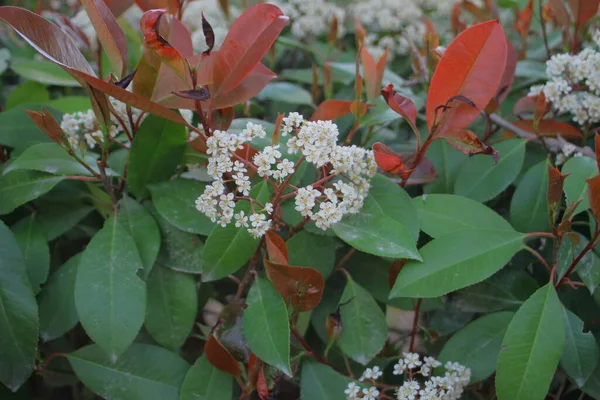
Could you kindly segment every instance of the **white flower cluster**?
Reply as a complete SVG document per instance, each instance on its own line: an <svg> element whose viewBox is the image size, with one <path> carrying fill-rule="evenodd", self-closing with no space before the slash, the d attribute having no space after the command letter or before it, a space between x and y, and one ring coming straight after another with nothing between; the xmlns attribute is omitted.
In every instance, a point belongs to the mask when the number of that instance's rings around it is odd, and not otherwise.
<svg viewBox="0 0 600 400"><path fill-rule="evenodd" d="M345 14L345 10L334 3L326 0L283 0L281 1L270 1L270 3L278 6L283 12L287 16L291 19L291 31L292 35L300 39L312 38L325 35L329 32L331 22L334 16L338 19L338 37L342 37L345 33L344 24Z"/></svg>
<svg viewBox="0 0 600 400"><path fill-rule="evenodd" d="M471 370L457 363L447 362L445 366L445 376L433 376L433 370L443 364L431 357L425 357L422 361L417 353L404 353L402 358L395 364L393 374L398 375L406 374L407 378L401 386L396 389L396 399L401 400L455 400L460 398L471 377ZM359 381L368 380L374 386L364 388L354 382L349 383L345 392L348 400L366 399L371 400L377 399L380 393L377 388L377 379L383 375L378 366L365 370ZM415 379L419 375L427 380L421 382Z"/></svg>
<svg viewBox="0 0 600 400"><path fill-rule="evenodd" d="M88 149L92 149L99 143L103 143L104 139L103 135L93 110L90 109L85 112L78 112L71 114L64 114L60 125L72 147L77 148L85 145ZM127 124L129 120L127 112L126 104L110 97L110 103L113 109L120 119ZM109 134L112 139L124 131L118 118L111 114L111 123L109 127ZM135 122L141 117L142 111L132 108L132 117Z"/></svg>
<svg viewBox="0 0 600 400"><path fill-rule="evenodd" d="M197 209L222 226L227 226L234 218L237 227L245 226L254 237L261 237L271 227L274 208L272 203L260 204L255 200L248 198L252 187L248 170L252 171L275 187L280 192L287 186L294 190L296 210L303 216L311 219L323 230L340 221L346 214L358 213L369 191L369 180L377 171L372 151L354 146L344 147L337 145L338 129L331 121L306 122L299 113L292 113L282 120L281 136L292 135L287 144L289 154L302 153L299 163L308 161L325 175L318 181L305 187L298 188L289 184L289 180L296 170L297 164L284 157L279 145L268 146L254 155L251 161L242 159L234 153L256 137L263 138L267 135L262 126L249 122L240 135L217 130L207 141L207 153L210 157L207 168L208 175L214 180L196 201ZM235 213L236 198L250 201L251 214Z"/></svg>
<svg viewBox="0 0 600 400"><path fill-rule="evenodd" d="M229 24L242 13L236 6L229 5L229 10L230 18L228 19L221 7L219 0L196 0L187 2L184 8L182 18L182 22L190 31L194 50L199 52L203 51L207 48L202 27L202 12L211 26L215 36L215 41L214 50L219 48L226 36L229 28Z"/></svg>
<svg viewBox="0 0 600 400"><path fill-rule="evenodd" d="M600 52L588 47L575 56L569 53L553 55L546 65L546 73L549 79L546 84L531 87L529 95L536 96L543 92L547 100L551 102L554 109L562 113L568 113L573 115L573 121L581 125L596 123L600 121ZM600 31L596 31L594 38L596 46L600 46Z"/></svg>

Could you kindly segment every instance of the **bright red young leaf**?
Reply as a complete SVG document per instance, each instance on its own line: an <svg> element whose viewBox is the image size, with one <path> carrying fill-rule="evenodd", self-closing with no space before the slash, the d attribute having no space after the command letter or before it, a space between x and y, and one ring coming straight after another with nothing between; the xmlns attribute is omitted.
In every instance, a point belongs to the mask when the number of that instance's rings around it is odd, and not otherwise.
<svg viewBox="0 0 600 400"><path fill-rule="evenodd" d="M395 152L383 143L377 142L372 147L375 160L379 168L386 172L398 175L404 179L409 176L412 170L408 170L401 156Z"/></svg>
<svg viewBox="0 0 600 400"><path fill-rule="evenodd" d="M595 137L595 146L596 152L595 150L596 155L596 159L599 170L600 172L600 134L596 134Z"/></svg>
<svg viewBox="0 0 600 400"><path fill-rule="evenodd" d="M430 132L437 134L443 131L460 130L465 128L476 119L482 109L484 109L497 92L505 70L507 58L507 50L506 37L502 28L498 21L490 21L470 26L453 40L443 54L436 68L430 84L426 108L427 123ZM475 107L463 101L450 101L457 96L470 100ZM431 132L436 123L436 132ZM445 105L450 108L444 110Z"/></svg>
<svg viewBox="0 0 600 400"><path fill-rule="evenodd" d="M385 88L381 89L381 93L390 108L397 113L405 118L412 127L417 133L416 124L417 112L416 108L414 104L410 99L406 97L401 95L394 90L394 84L388 84Z"/></svg>
<svg viewBox="0 0 600 400"><path fill-rule="evenodd" d="M281 296L294 307L297 311L309 311L316 307L320 302L324 288L324 279L322 274L318 271L309 267L299 267L280 264L275 263L265 260L264 264L267 276Z"/></svg>
<svg viewBox="0 0 600 400"><path fill-rule="evenodd" d="M527 38L529 35L530 28L533 16L533 10L534 2L533 0L529 0L528 4L522 11L518 13L517 17L514 23L515 30L520 34L521 38L521 50L519 55L519 59L525 59L526 55L527 45Z"/></svg>
<svg viewBox="0 0 600 400"><path fill-rule="evenodd" d="M369 100L379 96L382 84L384 71L386 67L390 49L386 48L383 54L377 62L376 62L371 54L364 46L361 50L361 59L363 67L363 75L366 83L367 97Z"/></svg>
<svg viewBox="0 0 600 400"><path fill-rule="evenodd" d="M165 39L161 32L161 22L166 20L169 17L165 10L161 9L157 10L150 10L144 13L140 21L140 25L144 39L144 46L152 51L167 65L174 70L175 73L183 79L187 77L186 69L186 65L184 61L184 57L175 46Z"/></svg>
<svg viewBox="0 0 600 400"><path fill-rule="evenodd" d="M579 139L583 137L582 133L575 127L568 123L562 121L543 119L538 124L537 134L545 136L555 136L559 134L564 138L573 139ZM528 132L535 133L534 124L534 120L520 120L513 123L516 126Z"/></svg>
<svg viewBox="0 0 600 400"><path fill-rule="evenodd" d="M134 1L132 0L104 0L104 2L108 7L115 18L118 18L133 5Z"/></svg>
<svg viewBox="0 0 600 400"><path fill-rule="evenodd" d="M87 13L101 43L111 63L120 74L121 78L127 75L127 61L128 57L127 46L127 40L123 31L108 7L103 0L80 0Z"/></svg>
<svg viewBox="0 0 600 400"><path fill-rule="evenodd" d="M268 231L265 236L268 256L271 261L278 264L283 264L287 265L289 260L287 247L283 239L276 233L272 231Z"/></svg>
<svg viewBox="0 0 600 400"><path fill-rule="evenodd" d="M499 153L491 147L480 141L478 137L472 132L468 130L460 130L458 131L443 132L445 133L440 137L445 139L451 146L467 155L484 154L491 155L497 163L499 157Z"/></svg>
<svg viewBox="0 0 600 400"><path fill-rule="evenodd" d="M265 377L264 371L264 367L265 366L261 367L257 378L256 387L257 392L261 400L267 400L269 397L269 392L267 383Z"/></svg>
<svg viewBox="0 0 600 400"><path fill-rule="evenodd" d="M581 27L584 25L597 14L600 3L600 0L567 0L577 27Z"/></svg>
<svg viewBox="0 0 600 400"><path fill-rule="evenodd" d="M144 12L149 10L156 9L167 9L169 13L173 15L177 15L179 11L180 5L182 2L179 0L135 0L135 2ZM112 0L115 1L121 1L119 0Z"/></svg>
<svg viewBox="0 0 600 400"><path fill-rule="evenodd" d="M204 353L209 362L216 368L235 377L241 376L242 371L238 362L231 354L218 340L211 332L206 342L204 348Z"/></svg>
<svg viewBox="0 0 600 400"><path fill-rule="evenodd" d="M600 175L597 175L585 181L588 183L588 191L590 207L594 216L596 222L598 223L600 220Z"/></svg>
<svg viewBox="0 0 600 400"><path fill-rule="evenodd" d="M351 107L354 101L350 100L344 100L330 99L322 102L317 108L311 117L311 121L326 120L333 120L342 117L351 113L352 112ZM367 107L363 102L365 110L365 112Z"/></svg>

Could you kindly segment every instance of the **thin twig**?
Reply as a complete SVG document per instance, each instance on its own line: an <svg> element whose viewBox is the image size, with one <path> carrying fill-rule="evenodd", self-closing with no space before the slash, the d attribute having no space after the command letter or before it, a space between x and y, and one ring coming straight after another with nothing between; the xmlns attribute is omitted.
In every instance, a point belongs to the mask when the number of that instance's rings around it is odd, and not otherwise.
<svg viewBox="0 0 600 400"><path fill-rule="evenodd" d="M409 346L409 350L410 352L414 352L415 345L418 326L419 319L420 309L422 303L422 299L420 298L419 298L414 308L413 325L412 327L411 338Z"/></svg>

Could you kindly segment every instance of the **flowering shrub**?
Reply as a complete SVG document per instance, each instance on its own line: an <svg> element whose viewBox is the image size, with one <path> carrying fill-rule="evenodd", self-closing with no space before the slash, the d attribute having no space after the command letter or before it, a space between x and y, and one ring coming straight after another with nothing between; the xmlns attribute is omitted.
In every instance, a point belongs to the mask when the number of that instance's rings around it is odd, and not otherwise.
<svg viewBox="0 0 600 400"><path fill-rule="evenodd" d="M235 399L499 400L600 399L600 284L600 146L598 101L600 97L598 0L540 1L413 0L232 2L225 0L83 0L73 1L27 0L0 7L0 204L0 399L230 400Z"/></svg>

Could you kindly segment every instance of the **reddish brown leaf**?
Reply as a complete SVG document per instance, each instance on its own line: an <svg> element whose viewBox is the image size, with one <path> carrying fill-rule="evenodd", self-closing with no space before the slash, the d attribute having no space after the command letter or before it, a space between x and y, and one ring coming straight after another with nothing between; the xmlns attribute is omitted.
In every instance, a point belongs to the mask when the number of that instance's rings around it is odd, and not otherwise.
<svg viewBox="0 0 600 400"><path fill-rule="evenodd" d="M82 0L81 2L87 13L101 43L111 63L120 74L121 78L127 75L127 62L128 58L127 45L127 40L124 33L108 7L103 0Z"/></svg>
<svg viewBox="0 0 600 400"><path fill-rule="evenodd" d="M523 60L526 56L526 43L530 28L533 16L533 8L534 4L533 0L529 0L528 4L522 11L518 13L517 17L514 23L515 30L520 34L521 38L521 50L519 58Z"/></svg>
<svg viewBox="0 0 600 400"><path fill-rule="evenodd" d="M199 88L201 89L190 90L186 90L171 92L175 95L182 98L190 100L199 101L204 101L210 98L210 91L206 88Z"/></svg>
<svg viewBox="0 0 600 400"><path fill-rule="evenodd" d="M337 40L338 34L338 20L336 15L333 15L333 18L331 19L329 31L328 36L328 43L330 46L334 46Z"/></svg>
<svg viewBox="0 0 600 400"><path fill-rule="evenodd" d="M364 28L358 19L355 16L354 21L355 31L355 35L357 43L357 48L362 48L364 44L364 40L367 34L366 30Z"/></svg>
<svg viewBox="0 0 600 400"><path fill-rule="evenodd" d="M310 267L297 267L274 263L267 260L264 262L267 275L269 279L280 294L288 302L298 311L309 311L316 307L320 302L324 288L324 278L320 272Z"/></svg>
<svg viewBox="0 0 600 400"><path fill-rule="evenodd" d="M146 11L140 20L140 25L144 39L144 46L152 51L168 66L180 77L185 80L187 76L186 65L184 61L184 57L179 51L170 41L165 38L161 32L161 21L166 21L169 17L164 9Z"/></svg>
<svg viewBox="0 0 600 400"><path fill-rule="evenodd" d="M378 142L372 146L375 160L379 168L387 172L398 175L405 180L413 170L408 170L401 156L382 143Z"/></svg>
<svg viewBox="0 0 600 400"><path fill-rule="evenodd" d="M115 18L118 18L126 11L131 7L134 2L133 0L103 0L108 7Z"/></svg>
<svg viewBox="0 0 600 400"><path fill-rule="evenodd" d="M563 190L564 182L566 178L569 174L563 174L556 168L549 164L548 169L549 178L548 185L547 199L550 211L552 212L556 210L562 199Z"/></svg>
<svg viewBox="0 0 600 400"><path fill-rule="evenodd" d="M204 348L204 352L207 359L214 367L235 377L240 377L242 372L238 362L211 332L206 342Z"/></svg>
<svg viewBox="0 0 600 400"><path fill-rule="evenodd" d="M338 311L328 314L326 321L326 334L330 340L337 340L341 334L343 330L343 324L340 313Z"/></svg>
<svg viewBox="0 0 600 400"><path fill-rule="evenodd" d="M538 129L539 124L542 119L551 109L551 104L546 101L546 97L544 92L542 92L537 96L535 109L534 114L534 128Z"/></svg>
<svg viewBox="0 0 600 400"><path fill-rule="evenodd" d="M59 144L63 144L66 143L66 138L62 129L59 124L51 113L44 107L42 112L38 112L30 110L25 110L25 111L33 121L50 139Z"/></svg>
<svg viewBox="0 0 600 400"><path fill-rule="evenodd" d="M389 84L381 90L381 93L390 108L397 113L405 118L407 121L413 128L416 132L416 124L417 112L416 108L414 104L411 100L406 97L401 95L392 89L394 88L393 84Z"/></svg>
<svg viewBox="0 0 600 400"><path fill-rule="evenodd" d="M570 19L569 12L565 6L562 0L550 0L547 6L549 6L550 12L553 19L559 26L564 27L568 27L570 23Z"/></svg>
<svg viewBox="0 0 600 400"><path fill-rule="evenodd" d="M467 155L484 154L491 155L496 163L499 158L499 154L496 150L482 142L479 139L474 133L468 130L460 130L458 131L445 132L441 137L447 141L451 146Z"/></svg>
<svg viewBox="0 0 600 400"><path fill-rule="evenodd" d="M348 100L342 100L330 99L322 102L317 108L311 117L311 121L326 120L333 120L341 117L351 113L351 107L354 101ZM365 109L366 111L366 105L364 105Z"/></svg>
<svg viewBox="0 0 600 400"><path fill-rule="evenodd" d="M270 261L277 264L282 264L287 265L289 261L288 260L288 252L287 247L283 239L276 233L272 231L268 231L265 236L268 256Z"/></svg>
<svg viewBox="0 0 600 400"><path fill-rule="evenodd" d="M597 164L600 172L600 134L596 134L595 137L595 149Z"/></svg>
<svg viewBox="0 0 600 400"><path fill-rule="evenodd" d="M363 75L366 83L367 99L372 99L376 97L380 94L383 79L383 75L386 67L390 49L386 48L383 54L376 63L371 53L364 47L361 50L361 57L363 68Z"/></svg>
<svg viewBox="0 0 600 400"><path fill-rule="evenodd" d="M600 3L600 0L568 0L568 3L575 21L577 27L581 27L584 25L597 14Z"/></svg>
<svg viewBox="0 0 600 400"><path fill-rule="evenodd" d="M256 387L257 392L261 400L267 400L269 397L269 392L267 383L265 378L264 371L264 365L260 370L257 378Z"/></svg>
<svg viewBox="0 0 600 400"><path fill-rule="evenodd" d="M179 11L180 5L180 0L135 0L135 3L144 11L155 9L166 9L169 13L173 15L177 15ZM120 0L112 0L115 1L122 1Z"/></svg>
<svg viewBox="0 0 600 400"><path fill-rule="evenodd" d="M506 67L507 53L506 37L502 28L498 21L490 21L474 25L464 31L452 41L440 59L431 81L427 99L426 112L428 128L434 135L444 131L459 130L466 128L479 114L479 110L484 109L497 92ZM468 99L474 104L475 108L462 102L450 101L458 96ZM439 109L443 109L446 105L450 106L435 117Z"/></svg>
<svg viewBox="0 0 600 400"><path fill-rule="evenodd" d="M281 127L283 123L283 119L285 115L282 113L278 113L278 114L273 131L272 138L272 145L276 145L279 143Z"/></svg>
<svg viewBox="0 0 600 400"><path fill-rule="evenodd" d="M537 134L545 136L555 136L559 134L564 138L573 139L578 139L583 137L582 133L575 127L568 123L561 121L544 119L539 121ZM513 123L516 126L528 132L535 133L533 120L520 120Z"/></svg>
<svg viewBox="0 0 600 400"><path fill-rule="evenodd" d="M229 129L234 118L234 111L233 107L226 107L228 108L223 108L212 112L211 125L211 129L225 131Z"/></svg>
<svg viewBox="0 0 600 400"><path fill-rule="evenodd" d="M462 7L463 9L461 2L457 2L454 6L452 10L451 17L451 24L452 32L456 35L462 32L466 29L466 23L461 19Z"/></svg>
<svg viewBox="0 0 600 400"><path fill-rule="evenodd" d="M415 185L422 185L434 181L437 177L437 172L432 162L426 157L422 159L422 160L406 181L406 186Z"/></svg>
<svg viewBox="0 0 600 400"><path fill-rule="evenodd" d="M215 37L214 32L211 25L210 24L206 19L204 15L204 13L202 13L202 27L203 33L205 37L205 41L208 48L204 52L204 54L209 55L211 52L214 46L215 41Z"/></svg>
<svg viewBox="0 0 600 400"><path fill-rule="evenodd" d="M600 220L600 175L597 175L585 181L588 183L588 191L590 207L594 216L596 222L598 223Z"/></svg>
<svg viewBox="0 0 600 400"><path fill-rule="evenodd" d="M535 111L537 99L537 96L524 96L517 101L513 107L513 113L518 116L525 114L533 114Z"/></svg>

